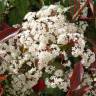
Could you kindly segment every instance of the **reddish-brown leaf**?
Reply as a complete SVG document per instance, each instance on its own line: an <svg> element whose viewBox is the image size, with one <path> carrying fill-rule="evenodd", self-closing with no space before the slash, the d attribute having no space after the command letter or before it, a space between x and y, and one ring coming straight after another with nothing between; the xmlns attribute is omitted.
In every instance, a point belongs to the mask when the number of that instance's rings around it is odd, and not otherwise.
<svg viewBox="0 0 96 96"><path fill-rule="evenodd" d="M14 36L15 33L17 33L17 31L19 28L10 27L8 24L4 23L3 22L0 26L0 41L6 38L8 38Z"/></svg>
<svg viewBox="0 0 96 96"><path fill-rule="evenodd" d="M4 90L1 84L0 85L0 96L3 96Z"/></svg>
<svg viewBox="0 0 96 96"><path fill-rule="evenodd" d="M7 76L0 74L0 82L4 80L6 80ZM3 87L0 83L0 96L2 96L4 91Z"/></svg>
<svg viewBox="0 0 96 96"><path fill-rule="evenodd" d="M69 90L66 96L74 96L74 91L70 90Z"/></svg>
<svg viewBox="0 0 96 96"><path fill-rule="evenodd" d="M87 92L89 91L89 86L87 85L85 86L83 86L83 87L79 89L74 92L74 96L82 96Z"/></svg>
<svg viewBox="0 0 96 96"><path fill-rule="evenodd" d="M14 28L13 27L6 29L4 29L4 30L0 32L0 40L2 40L8 36L14 34L16 31L17 33L18 28Z"/></svg>
<svg viewBox="0 0 96 96"><path fill-rule="evenodd" d="M76 41L70 40L67 45L69 45L73 47L75 45Z"/></svg>
<svg viewBox="0 0 96 96"><path fill-rule="evenodd" d="M91 10L94 15L94 7L93 0L87 0L87 1L89 4Z"/></svg>
<svg viewBox="0 0 96 96"><path fill-rule="evenodd" d="M45 89L46 86L44 80L40 79L36 85L32 87L34 88L31 89L35 90L33 91L37 93Z"/></svg>
<svg viewBox="0 0 96 96"><path fill-rule="evenodd" d="M84 86L81 88L77 90L71 91L73 90L69 90L67 94L67 96L82 96L87 92L89 91L89 86L87 85L85 86Z"/></svg>
<svg viewBox="0 0 96 96"><path fill-rule="evenodd" d="M0 81L2 81L6 79L6 76L1 74L0 75Z"/></svg>
<svg viewBox="0 0 96 96"><path fill-rule="evenodd" d="M76 89L82 81L83 74L84 72L83 65L79 62L80 63L76 63L74 66L73 74L72 75L70 79L70 89L72 90L76 90Z"/></svg>
<svg viewBox="0 0 96 96"><path fill-rule="evenodd" d="M2 30L10 28L10 26L9 25L5 23L1 23L0 27L0 31L2 31Z"/></svg>

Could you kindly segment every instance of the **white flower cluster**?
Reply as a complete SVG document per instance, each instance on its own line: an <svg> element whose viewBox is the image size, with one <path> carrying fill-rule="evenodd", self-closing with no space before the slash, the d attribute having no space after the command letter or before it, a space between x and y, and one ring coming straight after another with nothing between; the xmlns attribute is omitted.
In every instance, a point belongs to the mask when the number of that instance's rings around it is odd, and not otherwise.
<svg viewBox="0 0 96 96"><path fill-rule="evenodd" d="M93 52L89 49L87 49L86 52L83 53L82 58L82 63L83 63L85 67L89 67L91 63L92 64L95 60L95 56L94 52Z"/></svg>
<svg viewBox="0 0 96 96"><path fill-rule="evenodd" d="M67 21L66 20L63 14L64 13L59 13L58 10L59 7L56 5L51 5L48 7L43 7L40 11L36 12L30 12L24 17L24 21L22 24L22 32L15 36L16 37L11 38L5 42L0 43L0 53L2 57L6 60L6 64L1 63L0 69L0 73L5 74L6 71L8 71L8 76L9 74L11 75L11 79L10 83L11 87L8 89L7 89L10 94L11 91L12 96L28 96L23 94L31 93L27 90L30 90L36 84L40 77L42 77L43 73L42 74L42 69L45 68L45 72L48 72L46 73L51 74L55 69L56 71L55 72L50 78L46 78L46 85L53 87L58 86L58 88L62 89L65 91L67 91L67 89L69 82L68 80L64 81L60 76L61 76L65 73L62 72L62 70L57 70L54 68L56 67L49 66L53 63L51 62L56 59L61 54L63 55L62 60L62 64L65 66L71 67L71 62L68 58L68 54L67 53L64 49L66 45L70 45L71 40L74 44L71 49L71 55L74 57L82 56L82 61L84 65L84 66L88 66L95 61L95 55L89 48L86 53L84 49L85 48L86 42L84 39L83 33L82 32L80 33L78 28L75 25L75 24L70 23ZM53 79L52 80L55 82L51 83L49 81L49 79ZM64 46L63 50L62 50L60 46ZM7 66L7 68L5 67L3 66ZM57 77L59 76L60 78Z"/></svg>
<svg viewBox="0 0 96 96"><path fill-rule="evenodd" d="M47 67L45 71L47 72L48 74L51 74L51 76L48 78L45 79L45 82L47 86L47 88L59 88L60 90L63 90L64 92L67 92L67 89L69 87L69 84L70 84L70 80L68 80L67 78L64 78L68 76L65 76L66 73L64 74L63 70L61 69L54 70L55 68L54 66L48 66L48 68ZM48 69L50 69L48 70ZM52 74L53 73L53 74ZM68 75L68 74L67 75Z"/></svg>

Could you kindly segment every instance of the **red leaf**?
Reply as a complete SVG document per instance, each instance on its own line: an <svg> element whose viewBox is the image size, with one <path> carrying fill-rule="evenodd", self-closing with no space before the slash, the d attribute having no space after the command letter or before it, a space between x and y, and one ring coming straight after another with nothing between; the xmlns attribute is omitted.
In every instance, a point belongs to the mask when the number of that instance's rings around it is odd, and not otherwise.
<svg viewBox="0 0 96 96"><path fill-rule="evenodd" d="M82 96L87 92L89 91L89 86L87 85L85 86L84 86L80 89L76 90L74 94L76 95L74 96Z"/></svg>
<svg viewBox="0 0 96 96"><path fill-rule="evenodd" d="M4 91L4 90L1 84L0 85L0 96L2 96Z"/></svg>
<svg viewBox="0 0 96 96"><path fill-rule="evenodd" d="M87 0L87 1L89 4L91 10L94 15L94 7L93 0Z"/></svg>
<svg viewBox="0 0 96 96"><path fill-rule="evenodd" d="M6 79L7 77L4 75L0 74L0 81L2 81Z"/></svg>
<svg viewBox="0 0 96 96"><path fill-rule="evenodd" d="M73 73L70 79L70 89L72 90L76 90L76 89L82 81L83 74L84 72L83 65L79 62L80 63L75 64L74 68Z"/></svg>
<svg viewBox="0 0 96 96"><path fill-rule="evenodd" d="M5 23L2 23L0 26L0 31L2 31L2 30L10 28L10 26Z"/></svg>
<svg viewBox="0 0 96 96"><path fill-rule="evenodd" d="M66 96L74 96L74 91L70 90L69 90Z"/></svg>
<svg viewBox="0 0 96 96"><path fill-rule="evenodd" d="M67 45L74 46L76 42L77 41L73 41L72 38L68 43Z"/></svg>
<svg viewBox="0 0 96 96"><path fill-rule="evenodd" d="M33 85L33 90L37 93L45 89L45 85L46 87L44 80L40 79L36 85L34 87Z"/></svg>
<svg viewBox="0 0 96 96"><path fill-rule="evenodd" d="M12 28L4 29L4 30L0 32L0 40L2 40L10 35L14 34L16 32L18 32L16 31L20 28L16 28L10 27Z"/></svg>
<svg viewBox="0 0 96 96"><path fill-rule="evenodd" d="M2 81L6 79L7 77L7 76L0 74L0 81ZM0 96L4 95L3 94L4 89L3 88L1 84L0 85Z"/></svg>
<svg viewBox="0 0 96 96"><path fill-rule="evenodd" d="M87 85L85 86L84 86L81 88L77 90L71 91L73 90L69 90L67 94L67 96L82 96L87 92L89 91L89 86Z"/></svg>
<svg viewBox="0 0 96 96"><path fill-rule="evenodd" d="M64 55L63 54L59 54L59 58L61 62L62 65L63 61L66 61L64 59Z"/></svg>
<svg viewBox="0 0 96 96"><path fill-rule="evenodd" d="M13 36L16 35L14 34L18 32L16 31L20 28L18 28L11 27L5 23L2 23L2 25L0 25L0 41Z"/></svg>

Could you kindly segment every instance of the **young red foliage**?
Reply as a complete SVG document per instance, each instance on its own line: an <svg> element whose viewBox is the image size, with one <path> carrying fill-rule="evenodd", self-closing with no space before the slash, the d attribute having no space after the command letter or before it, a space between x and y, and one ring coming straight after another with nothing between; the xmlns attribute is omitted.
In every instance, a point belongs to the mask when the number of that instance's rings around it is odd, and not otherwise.
<svg viewBox="0 0 96 96"><path fill-rule="evenodd" d="M73 96L82 96L87 92L89 91L89 86L87 85L85 86L84 86L81 88L75 91L75 95Z"/></svg>
<svg viewBox="0 0 96 96"><path fill-rule="evenodd" d="M4 91L4 90L1 84L0 85L0 96L2 96Z"/></svg>
<svg viewBox="0 0 96 96"><path fill-rule="evenodd" d="M72 90L76 90L78 86L79 86L82 81L84 71L83 66L80 62L78 64L77 62L74 66L73 74L72 75L70 79L70 89Z"/></svg>
<svg viewBox="0 0 96 96"><path fill-rule="evenodd" d="M0 83L0 96L2 96L4 91L3 87ZM0 82L6 79L6 77L7 76L0 74Z"/></svg>
<svg viewBox="0 0 96 96"><path fill-rule="evenodd" d="M0 74L0 81L6 80L7 77L4 75Z"/></svg>
<svg viewBox="0 0 96 96"><path fill-rule="evenodd" d="M2 25L0 27L1 31L0 29L0 40L2 40L8 36L16 32L18 32L16 31L20 28L16 28L8 26L6 23L2 23Z"/></svg>
<svg viewBox="0 0 96 96"><path fill-rule="evenodd" d="M84 72L83 65L82 66L81 62L79 62L75 64L74 67L72 75L70 79L70 88L67 94L67 96L76 96L74 95L75 93L75 92L82 81L83 76ZM83 89L79 92L81 93L77 93L80 94L82 93L84 89ZM77 96L79 95L75 95Z"/></svg>
<svg viewBox="0 0 96 96"><path fill-rule="evenodd" d="M1 32L0 33L0 40L1 40L8 36L12 34L18 30L18 28L10 28L6 29Z"/></svg>
<svg viewBox="0 0 96 96"><path fill-rule="evenodd" d="M2 30L10 28L10 26L5 23L1 23L0 27L0 31L2 31Z"/></svg>
<svg viewBox="0 0 96 96"><path fill-rule="evenodd" d="M37 93L45 89L46 86L44 80L40 79L36 85L32 87L34 88L31 89L35 90L33 91Z"/></svg>
<svg viewBox="0 0 96 96"><path fill-rule="evenodd" d="M84 96L84 95L87 91L88 93L89 87L87 84L86 86L84 86L81 88L77 90L71 91L73 90L69 90L68 94L66 95L69 96Z"/></svg>

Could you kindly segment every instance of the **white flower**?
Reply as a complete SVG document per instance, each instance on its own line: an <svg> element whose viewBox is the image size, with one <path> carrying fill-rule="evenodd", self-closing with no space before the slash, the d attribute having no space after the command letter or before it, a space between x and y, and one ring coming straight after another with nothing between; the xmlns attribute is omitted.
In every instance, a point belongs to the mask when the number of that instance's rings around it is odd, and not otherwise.
<svg viewBox="0 0 96 96"><path fill-rule="evenodd" d="M86 67L89 67L90 65L91 64L95 62L95 56L94 52L93 52L89 49L85 50L88 52L84 52L82 55L82 62L81 60L82 64Z"/></svg>
<svg viewBox="0 0 96 96"><path fill-rule="evenodd" d="M58 29L58 33L59 35L67 32L67 28L69 27L65 26L62 28Z"/></svg>
<svg viewBox="0 0 96 96"><path fill-rule="evenodd" d="M62 64L65 66L70 67L71 66L71 62L69 60L65 63Z"/></svg>
<svg viewBox="0 0 96 96"><path fill-rule="evenodd" d="M33 20L36 14L36 12L29 12L25 15L24 19L26 20L26 18L29 22L30 20L31 22L32 18Z"/></svg>
<svg viewBox="0 0 96 96"><path fill-rule="evenodd" d="M43 35L41 35L39 41L40 39L40 42L47 44L48 44L48 37Z"/></svg>
<svg viewBox="0 0 96 96"><path fill-rule="evenodd" d="M50 85L49 78L45 78L45 83L49 89Z"/></svg>
<svg viewBox="0 0 96 96"><path fill-rule="evenodd" d="M59 90L60 89L63 89L64 92L67 92L68 83L66 82L60 82L58 85Z"/></svg>
<svg viewBox="0 0 96 96"><path fill-rule="evenodd" d="M30 74L31 74L36 71L36 68L33 68L27 72Z"/></svg>
<svg viewBox="0 0 96 96"><path fill-rule="evenodd" d="M68 59L67 55L65 51L64 50L61 54L65 55L64 56L64 60L67 60Z"/></svg>
<svg viewBox="0 0 96 96"><path fill-rule="evenodd" d="M26 80L26 78L24 74L19 74L21 75L18 75L19 80L23 81L24 83Z"/></svg>
<svg viewBox="0 0 96 96"><path fill-rule="evenodd" d="M85 47L81 48L83 47L77 44L76 43L74 47L72 47L72 55L75 57L81 56L83 54L84 48Z"/></svg>
<svg viewBox="0 0 96 96"><path fill-rule="evenodd" d="M22 27L23 29L27 29L29 27L29 23L28 22L24 22L23 24L22 22Z"/></svg>
<svg viewBox="0 0 96 96"><path fill-rule="evenodd" d="M0 66L0 74L5 74L3 73L7 70L8 66L7 62L0 60L0 63L2 63Z"/></svg>
<svg viewBox="0 0 96 96"><path fill-rule="evenodd" d="M69 39L66 35L67 34L62 34L58 36L57 42L58 44L62 44L66 45L68 43Z"/></svg>
<svg viewBox="0 0 96 96"><path fill-rule="evenodd" d="M15 36L3 42L0 42L0 55L6 60L0 62L0 73L3 74L8 71L7 76L11 77L9 86L5 84L5 90L8 91L8 96L12 95L13 96L28 96L33 93L32 92L32 87L37 84L38 80L42 77L43 73L43 70L45 70L45 73L50 76L45 78L45 82L48 88L55 88L57 87L65 92L67 92L67 87L69 86L70 82L68 77L70 77L71 76L73 71L71 67L71 60L67 57L72 54L74 58L75 57L81 56L82 60L81 61L84 66L85 67L89 67L91 63L95 62L95 54L90 49L86 48L86 42L84 39L84 35L83 31L82 34L78 29L76 25L68 22L63 14L62 15L63 10L57 5L51 5L48 7L44 7L38 11L36 12L28 12L24 18L25 21L22 24L22 29L21 27L22 32L19 33ZM62 67L66 68L66 66L70 67L70 69L65 71L66 70L61 69L62 65L61 64L61 59L63 60L64 59L65 61L63 65L65 65ZM70 40L74 43L71 48L70 44L68 47L69 48L70 46L71 51L64 50L67 48L66 45L71 43ZM59 58L61 53L63 58ZM55 62L56 58L59 62ZM87 82L90 84L91 80ZM64 47L64 48L59 47L61 46Z"/></svg>
<svg viewBox="0 0 96 96"><path fill-rule="evenodd" d="M54 78L54 83L57 85L61 84L59 83L64 81L63 80L62 78L61 78Z"/></svg>
<svg viewBox="0 0 96 96"><path fill-rule="evenodd" d="M68 32L75 33L77 32L77 28L75 24L73 23L74 24L71 23L69 24L68 25Z"/></svg>
<svg viewBox="0 0 96 96"><path fill-rule="evenodd" d="M31 55L29 54L25 54L24 57L25 62L26 61L30 59Z"/></svg>
<svg viewBox="0 0 96 96"><path fill-rule="evenodd" d="M30 80L29 80L26 85L27 88L30 89L34 86L37 82L36 83Z"/></svg>
<svg viewBox="0 0 96 96"><path fill-rule="evenodd" d="M56 44L52 44L50 47L52 50L52 52L51 52L53 56L53 58L54 58L59 55L60 51L60 49Z"/></svg>
<svg viewBox="0 0 96 96"><path fill-rule="evenodd" d="M51 15L51 12L57 10L58 6L54 5L49 6L51 7L46 7L44 6L41 10L37 12L36 16L40 18L41 17L46 17Z"/></svg>
<svg viewBox="0 0 96 96"><path fill-rule="evenodd" d="M46 44L41 42L39 45L39 48L37 49L41 50L45 50L47 45Z"/></svg>
<svg viewBox="0 0 96 96"><path fill-rule="evenodd" d="M53 75L54 76L49 77L51 78L47 78L46 77L45 82L48 88L51 88L49 87L54 88L58 87L59 89L63 89L66 93L67 89L68 85L69 87L69 82L63 82L65 81L61 78L59 77L58 79L57 77ZM52 82L49 81L52 80Z"/></svg>
<svg viewBox="0 0 96 96"><path fill-rule="evenodd" d="M60 69L59 69L55 71L54 75L58 77L62 77L63 75L63 71Z"/></svg>
<svg viewBox="0 0 96 96"><path fill-rule="evenodd" d="M50 85L51 88L56 88L56 85L53 81Z"/></svg>
<svg viewBox="0 0 96 96"><path fill-rule="evenodd" d="M52 74L53 71L55 71L55 66L48 66L45 68L45 72L49 73L47 74Z"/></svg>
<svg viewBox="0 0 96 96"><path fill-rule="evenodd" d="M40 52L38 55L39 63L48 64L48 62L52 60L53 59L52 54L46 51L42 51L44 52Z"/></svg>
<svg viewBox="0 0 96 96"><path fill-rule="evenodd" d="M29 12L25 15L24 19L26 19L30 16L31 16L33 12Z"/></svg>

